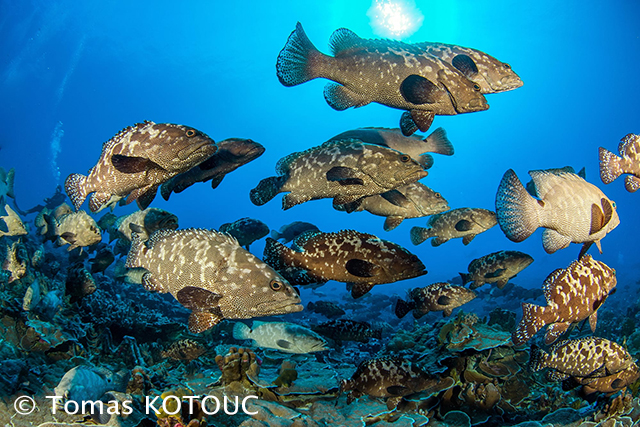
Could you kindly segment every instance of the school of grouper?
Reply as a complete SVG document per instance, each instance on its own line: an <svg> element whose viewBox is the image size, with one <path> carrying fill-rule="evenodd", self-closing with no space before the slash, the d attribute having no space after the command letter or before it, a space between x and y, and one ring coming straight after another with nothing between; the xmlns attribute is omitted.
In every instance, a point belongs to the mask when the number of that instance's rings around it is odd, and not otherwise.
<svg viewBox="0 0 640 427"><path fill-rule="evenodd" d="M434 162L432 154L453 155L453 147L441 127L424 138L412 134L417 130L427 132L435 116L487 110L485 95L515 89L524 84L510 66L476 49L438 43L409 44L395 41L363 39L344 28L335 31L329 40L332 56L317 51L298 23L276 60L277 77L284 86L295 86L316 78L330 79L323 93L328 104L338 111L374 102L404 111L398 129L364 128L346 131L315 147L286 155L276 164L276 175L261 180L249 195L255 205L264 205L281 192L283 210L314 199L332 198L334 209L349 212L365 210L385 218L384 231L392 230L405 219L430 216L426 227L412 227L410 237L415 246L431 238L433 247L459 237L467 246L475 236L498 224L508 239L520 243L542 226L543 247L548 254L581 242L580 256L567 267L551 272L542 285L547 306L522 303L523 317L512 336L513 344L520 347L546 326L547 351L531 346L530 370L550 369L548 378L581 384L586 392L610 393L624 389L640 377L638 367L623 345L603 338L588 337L558 341L570 326L586 320L594 332L598 310L616 287L616 271L585 253L594 242L601 252L601 240L619 224L615 202L571 168L529 171L532 181L525 186L511 169L505 173L496 193L496 211L466 207L451 209L444 197L420 182ZM103 272L119 256L127 256L120 274L128 283L140 283L149 291L169 293L190 312L188 327L194 334L206 331L225 319L246 319L298 312L303 309L296 286L317 285L332 280L346 283L353 298L360 298L375 286L427 274L421 259L399 245L356 230L322 232L310 223L296 222L267 237L263 261L249 252L250 243L269 234L269 226L247 217L217 230L179 229L176 216L150 206L159 187L164 200L198 182L210 181L215 190L225 175L260 156L266 148L249 139L228 139L217 143L201 131L183 125L147 122L126 127L103 145L99 160L86 175L70 174L64 186L73 206L66 205L61 192L34 209L39 235L62 246L98 249L90 272ZM499 251L471 261L462 286L438 282L409 292L409 301L398 300L394 313L401 318L412 311L416 320L431 311L442 311L445 316L476 297L475 288L493 282L500 288L534 261L529 255L515 251ZM332 321L313 330L286 322L236 323L232 334L238 339L253 339L257 346L292 353L308 353L327 349L326 336L380 337L380 332L354 321ZM425 389L429 374L403 358L379 358L361 362L352 378L341 381L341 392L348 392L348 403L363 395L397 400ZM629 134L619 143L619 156L600 147L600 174L605 185L626 173L625 186L630 193L640 188L640 136ZM20 236L28 233L19 215L6 204L0 227L1 236ZM141 210L119 218L109 212L97 222L81 208L87 197L91 213L135 201ZM25 275L26 264L16 259L14 242L2 267L11 273L9 283ZM75 368L65 375L56 391L73 400ZM13 197L13 171L0 174L4 196ZM105 230L116 244L112 249L100 241Z"/></svg>

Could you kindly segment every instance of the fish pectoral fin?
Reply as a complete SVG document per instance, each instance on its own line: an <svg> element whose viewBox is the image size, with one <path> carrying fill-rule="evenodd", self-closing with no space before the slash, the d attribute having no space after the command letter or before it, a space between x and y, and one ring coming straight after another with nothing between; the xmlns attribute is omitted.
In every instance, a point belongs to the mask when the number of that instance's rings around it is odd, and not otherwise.
<svg viewBox="0 0 640 427"><path fill-rule="evenodd" d="M223 179L225 176L225 174L218 174L211 179L211 185L212 189L216 189L223 180Z"/></svg>
<svg viewBox="0 0 640 427"><path fill-rule="evenodd" d="M223 296L205 289L197 287L188 286L181 289L176 295L176 299L186 308L194 310L203 310L218 306L218 301Z"/></svg>
<svg viewBox="0 0 640 427"><path fill-rule="evenodd" d="M605 224L605 215L602 210L602 208L594 203L591 206L591 222L589 234L590 235L594 234L602 230Z"/></svg>
<svg viewBox="0 0 640 427"><path fill-rule="evenodd" d="M77 237L75 233L71 232L66 232L62 234L59 237L73 245L77 240Z"/></svg>
<svg viewBox="0 0 640 427"><path fill-rule="evenodd" d="M341 166L335 166L326 172L326 177L328 181L333 182L338 182L339 184L344 186L349 185L363 185L364 183L362 179L358 177L359 173L358 173L352 168Z"/></svg>
<svg viewBox="0 0 640 427"><path fill-rule="evenodd" d="M455 229L460 232L466 231L470 231L473 227L473 223L471 221L465 220L464 219L459 221L455 224Z"/></svg>
<svg viewBox="0 0 640 427"><path fill-rule="evenodd" d="M129 226L131 232L139 234L144 234L145 232L144 228L138 224L132 223L130 223Z"/></svg>
<svg viewBox="0 0 640 427"><path fill-rule="evenodd" d="M111 162L117 171L128 174L138 173L143 172L150 167L157 166L155 163L146 158L142 157L125 156L123 155L116 154L111 157Z"/></svg>
<svg viewBox="0 0 640 427"><path fill-rule="evenodd" d="M604 198L601 198L601 203L603 211L604 217L603 227L607 225L609 223L613 216L613 211L614 211L613 207L611 203L608 199Z"/></svg>
<svg viewBox="0 0 640 427"><path fill-rule="evenodd" d="M147 187L145 191L140 193L136 200L137 203L140 209L143 210L147 208L155 198L157 193L158 185L152 185L154 186Z"/></svg>
<svg viewBox="0 0 640 427"><path fill-rule="evenodd" d="M166 292L163 285L156 280L150 272L147 272L142 275L142 284L145 289L152 292Z"/></svg>
<svg viewBox="0 0 640 427"><path fill-rule="evenodd" d="M372 289L374 285L373 284L365 283L354 283L351 287L351 293L353 298L356 299L361 297L367 293Z"/></svg>
<svg viewBox="0 0 640 427"><path fill-rule="evenodd" d="M351 274L355 276L362 277L372 277L376 275L380 268L380 267L368 261L357 259L350 259L345 265L347 271Z"/></svg>
<svg viewBox="0 0 640 427"><path fill-rule="evenodd" d="M470 80L478 74L478 68L474 60L469 56L465 54L460 54L455 56L452 60L451 64Z"/></svg>
<svg viewBox="0 0 640 427"><path fill-rule="evenodd" d="M349 89L342 85L335 83L328 83L324 89L324 97L329 106L336 110L341 111L351 107L360 107L368 104L372 101L366 98L366 96L353 91L354 90Z"/></svg>
<svg viewBox="0 0 640 427"><path fill-rule="evenodd" d="M442 89L427 78L414 74L412 74L403 80L400 86L400 93L407 102L418 105L431 104L436 103L442 94Z"/></svg>
<svg viewBox="0 0 640 427"><path fill-rule="evenodd" d="M476 234L468 234L470 235L465 235L462 239L463 245L467 245L475 238Z"/></svg>
<svg viewBox="0 0 640 427"><path fill-rule="evenodd" d="M199 310L193 311L189 317L188 322L188 327L191 333L198 333L203 332L211 328L219 323L224 318L219 308L215 306L215 308L208 310Z"/></svg>
<svg viewBox="0 0 640 427"><path fill-rule="evenodd" d="M411 206L411 202L405 195L396 189L394 189L381 194L380 195L386 200L390 203L396 206L401 207L407 208Z"/></svg>
<svg viewBox="0 0 640 427"><path fill-rule="evenodd" d="M435 113L431 111L419 110L410 110L411 119L412 118L415 124L421 132L426 132L431 126L435 117Z"/></svg>
<svg viewBox="0 0 640 427"><path fill-rule="evenodd" d="M567 379L571 376L570 375L557 371L551 370L553 371L549 371L546 375L547 380L553 382L562 381Z"/></svg>
<svg viewBox="0 0 640 427"><path fill-rule="evenodd" d="M588 250L592 245L595 242L586 242L583 244L578 256L578 259L580 259L585 255ZM599 240L598 243L599 248L601 248L599 244Z"/></svg>
<svg viewBox="0 0 640 427"><path fill-rule="evenodd" d="M440 305L448 305L452 303L452 299L448 296L443 295L438 298L437 303Z"/></svg>
<svg viewBox="0 0 640 427"><path fill-rule="evenodd" d="M384 231L390 231L396 228L404 219L404 217L400 216L390 216L385 219L385 221L383 227Z"/></svg>
<svg viewBox="0 0 640 427"><path fill-rule="evenodd" d="M589 319L589 325L592 332L595 332L597 324L597 311L596 311L590 315L588 319Z"/></svg>
<svg viewBox="0 0 640 427"><path fill-rule="evenodd" d="M394 396L404 396L411 393L411 389L408 388L403 386L395 385L394 386L390 386L386 389L388 393Z"/></svg>
<svg viewBox="0 0 640 427"><path fill-rule="evenodd" d="M610 387L615 390L616 389L618 389L624 386L624 382L622 379L618 378L611 383Z"/></svg>
<svg viewBox="0 0 640 427"><path fill-rule="evenodd" d="M451 308L445 308L447 309L443 310L443 317L447 317L451 316L453 309Z"/></svg>
<svg viewBox="0 0 640 427"><path fill-rule="evenodd" d="M509 278L503 278L505 279L501 279L496 282L496 285L499 289L503 289L507 284L509 280Z"/></svg>
<svg viewBox="0 0 640 427"><path fill-rule="evenodd" d="M489 272L484 275L485 278L493 278L501 276L506 270L507 269L498 269L492 272Z"/></svg>
<svg viewBox="0 0 640 427"><path fill-rule="evenodd" d="M571 242L571 238L563 235L552 229L546 228L544 230L542 236L544 250L548 253L553 253L560 249L568 247Z"/></svg>
<svg viewBox="0 0 640 427"><path fill-rule="evenodd" d="M571 324L570 322L560 322L558 323L554 323L548 326L545 336L545 344L549 345L556 341L559 337L565 333Z"/></svg>
<svg viewBox="0 0 640 427"><path fill-rule="evenodd" d="M431 244L433 247L437 247L450 240L449 238L444 237L440 236L436 236L433 240L432 238ZM465 239L469 236L465 236L463 239L463 243ZM469 242L471 241L470 239ZM465 245L467 244L466 242Z"/></svg>
<svg viewBox="0 0 640 427"><path fill-rule="evenodd" d="M637 177L632 175L629 175L625 177L624 184L625 188L627 191L632 193L637 191L640 187L640 178Z"/></svg>
<svg viewBox="0 0 640 427"><path fill-rule="evenodd" d="M276 341L276 344L280 347L286 349L290 349L292 346L291 342L290 342L286 340L280 339Z"/></svg>

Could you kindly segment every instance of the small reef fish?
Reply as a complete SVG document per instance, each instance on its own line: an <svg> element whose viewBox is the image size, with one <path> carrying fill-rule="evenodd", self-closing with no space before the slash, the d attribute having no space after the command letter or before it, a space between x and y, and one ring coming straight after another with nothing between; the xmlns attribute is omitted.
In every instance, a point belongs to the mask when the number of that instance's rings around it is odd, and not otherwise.
<svg viewBox="0 0 640 427"><path fill-rule="evenodd" d="M189 362L198 358L207 352L206 348L202 344L190 339L182 339L182 340L172 343L167 349L162 351L159 355L163 358L169 358L175 360L183 360Z"/></svg>
<svg viewBox="0 0 640 427"><path fill-rule="evenodd" d="M522 303L523 317L512 336L513 344L520 345L527 341L546 325L550 325L545 336L545 341L547 345L552 343L565 332L572 323L580 322L588 318L591 330L595 331L597 320L597 311L617 285L616 271L603 263L595 260L589 255L585 255L581 258L573 262L565 269L558 269L552 272L544 281L543 290L547 305L541 306L529 303Z"/></svg>
<svg viewBox="0 0 640 427"><path fill-rule="evenodd" d="M598 378L610 376L630 367L634 362L633 357L620 345L607 339L595 337L585 337L577 339L560 341L549 349L548 353L532 345L530 360L530 367L533 373L545 368L550 368L554 370L550 375L551 379L558 381L569 377Z"/></svg>
<svg viewBox="0 0 640 427"><path fill-rule="evenodd" d="M640 187L640 135L630 134L624 137L619 145L618 149L620 157L602 147L599 148L600 170L600 175L603 183L608 184L614 181L622 174L630 174L625 177L625 187L628 192L636 192Z"/></svg>
<svg viewBox="0 0 640 427"><path fill-rule="evenodd" d="M227 223L223 224L219 227L219 231L230 235L237 239L238 243L246 249L249 250L250 244L268 235L270 230L266 224L259 220L247 217L235 221L231 223Z"/></svg>
<svg viewBox="0 0 640 427"><path fill-rule="evenodd" d="M405 219L422 217L444 212L450 209L447 201L438 193L421 183L416 182L407 184L379 195L368 196L362 199L357 208L351 209L355 212L365 210L374 215L386 217L383 227L385 231L390 231L396 228ZM333 205L336 210L344 211L349 210L345 205Z"/></svg>
<svg viewBox="0 0 640 427"><path fill-rule="evenodd" d="M75 212L68 204L64 203L51 211L45 207L36 218L35 223L38 228L38 234L43 235L46 240L55 240L58 246L69 245L68 252L79 247L85 247L93 245L102 240L101 230L94 219L83 210Z"/></svg>
<svg viewBox="0 0 640 427"><path fill-rule="evenodd" d="M324 78L334 81L325 87L324 94L326 102L335 110L344 110L350 107L359 107L375 102L394 108L408 111L413 122L423 132L429 128L435 115L448 115L485 110L489 108L479 85L470 81L451 65L431 55L425 55L413 45L390 40L369 40L360 38L353 32L345 28L338 29L331 35L329 43L334 56L326 55L317 50L305 33L301 24L297 23L296 28L289 37L276 62L277 77L284 86L295 86L316 78Z"/></svg>
<svg viewBox="0 0 640 427"><path fill-rule="evenodd" d="M65 294L70 297L70 302L74 303L79 301L86 296L91 294L96 291L97 288L95 280L89 271L81 263L70 266L67 271L67 276L65 286Z"/></svg>
<svg viewBox="0 0 640 427"><path fill-rule="evenodd" d="M240 167L259 157L264 153L265 149L262 145L249 139L229 138L217 143L218 149L211 157L187 171L177 175L161 185L161 195L167 201L172 193L179 193L196 183L211 180L211 185L213 189L217 188L225 176Z"/></svg>
<svg viewBox="0 0 640 427"><path fill-rule="evenodd" d="M468 267L468 273L459 273L462 279L463 285L472 282L469 289L475 289L487 283L495 283L499 289L503 289L510 280L527 267L534 261L532 257L522 252L502 250L473 260Z"/></svg>
<svg viewBox="0 0 640 427"><path fill-rule="evenodd" d="M27 265L26 252L21 244L16 241L9 246L5 246L5 258L2 263L2 270L10 271L10 275L8 279L8 283L11 283L16 280L22 279L27 274Z"/></svg>
<svg viewBox="0 0 640 427"><path fill-rule="evenodd" d="M518 75L514 72L509 64L502 62L491 56L479 50L450 44L431 42L422 42L414 44L417 48L423 49L426 54L433 55L450 64L467 78L480 86L480 92L484 94L490 94L513 90L522 86L523 82Z"/></svg>
<svg viewBox="0 0 640 427"><path fill-rule="evenodd" d="M352 285L351 292L353 297L358 298L370 291L377 284L384 284L421 276L427 273L424 265L418 257L399 245L379 238L373 235L352 230L342 230L338 232L325 233L321 232L308 232L298 237L294 242L294 250L270 238L267 238L263 258L279 260L282 264L304 269L313 276L326 280L334 280Z"/></svg>
<svg viewBox="0 0 640 427"><path fill-rule="evenodd" d="M19 236L28 234L27 230L25 225L17 213L6 204L5 203L4 209L8 215L0 216L0 237L5 236Z"/></svg>
<svg viewBox="0 0 640 427"><path fill-rule="evenodd" d="M572 173L576 174L586 180L586 172L584 167L576 173L574 168L570 166L566 166L561 168L555 168L545 169L546 172L559 174L566 173ZM525 187L528 193L534 197L539 197L536 189L535 182L531 180L526 183Z"/></svg>
<svg viewBox="0 0 640 427"><path fill-rule="evenodd" d="M396 304L395 313L398 318L403 318L408 312L413 311L414 318L419 319L429 312L434 311L442 311L444 317L450 316L455 308L459 307L467 303L476 298L477 294L473 291L462 286L455 285L445 282L438 282L422 288L413 288L408 292L409 302L399 299Z"/></svg>
<svg viewBox="0 0 640 427"><path fill-rule="evenodd" d="M566 381L572 381L572 382L583 386L583 394L588 395L597 392L606 393L610 395L619 391L636 382L640 377L640 371L636 363L631 363L630 366L614 374L603 377L574 377Z"/></svg>
<svg viewBox="0 0 640 427"><path fill-rule="evenodd" d="M403 136L401 129L396 129L368 127L370 128L361 128L344 132L330 139L329 141L336 141L340 140L353 139L368 143L384 146L409 155L425 169L429 169L433 164L434 160L432 156L425 153L435 153L450 156L454 154L453 144L449 141L443 128L438 128L427 137L423 139L419 135Z"/></svg>
<svg viewBox="0 0 640 427"><path fill-rule="evenodd" d="M279 193L288 192L282 199L282 206L285 210L307 201L325 198L334 198L334 204L347 204L355 202L363 197L382 193L425 177L428 173L408 155L382 146L366 143L356 140L342 140L329 143L300 152L293 153L279 160L276 167L277 176L265 178L250 193L251 202L259 206L265 204Z"/></svg>
<svg viewBox="0 0 640 427"><path fill-rule="evenodd" d="M15 171L13 167L9 171L5 171L4 168L0 167L0 203L7 203L6 197L13 198L15 201L14 187L15 175Z"/></svg>
<svg viewBox="0 0 640 427"><path fill-rule="evenodd" d="M579 256L583 255L594 242L602 253L600 241L620 223L615 204L597 187L576 174L564 172L530 171L539 199L532 197L526 190L513 170L509 169L502 178L496 197L496 215L501 229L511 241L520 242L526 239L539 227L545 227L542 237L544 250L548 253L553 253L560 249L568 247L570 243L584 243Z"/></svg>
<svg viewBox="0 0 640 427"><path fill-rule="evenodd" d="M315 332L303 326L286 322L266 322L254 321L251 328L242 322L238 322L234 325L233 332L233 338L240 340L246 340L250 339L254 341L255 345L261 348L269 348L279 350L287 353L304 354L314 352L323 351L328 349L326 340Z"/></svg>
<svg viewBox="0 0 640 427"><path fill-rule="evenodd" d="M420 392L432 386L437 381L410 361L399 357L384 357L362 361L350 380L342 380L340 387L340 392L346 392L348 405L363 395L381 398L396 398Z"/></svg>
<svg viewBox="0 0 640 427"><path fill-rule="evenodd" d="M332 320L312 327L313 330L318 333L336 341L353 341L365 343L369 342L370 338L381 339L382 329L373 329L369 323L365 322L360 322L348 319L341 319L339 320Z"/></svg>
<svg viewBox="0 0 640 427"><path fill-rule="evenodd" d="M496 225L496 216L494 212L485 209L477 208L459 208L434 215L430 217L426 228L416 226L411 229L410 234L411 240L414 245L419 245L431 237L435 237L431 242L432 246L436 247L454 238L462 238L463 245L468 245L477 235L491 228Z"/></svg>
<svg viewBox="0 0 640 427"><path fill-rule="evenodd" d="M286 281L270 267L241 247L233 237L213 230L194 229L162 230L154 232L146 243L135 237L124 267L144 272L140 280L148 291L169 292L185 307L191 310L188 329L197 334L214 326L224 318L231 319L249 318L298 312L303 309L298 294Z"/></svg>
<svg viewBox="0 0 640 427"><path fill-rule="evenodd" d="M340 306L333 302L329 301L320 301L314 302L312 301L307 304L307 308L309 311L324 315L329 318L340 317L347 313L340 307Z"/></svg>
<svg viewBox="0 0 640 427"><path fill-rule="evenodd" d="M300 235L307 231L319 231L318 227L313 224L307 222L301 221L296 221L282 226L278 231L272 230L271 233L271 237L275 240L283 240L283 243L288 243L296 238Z"/></svg>
<svg viewBox="0 0 640 427"><path fill-rule="evenodd" d="M147 208L153 200L160 185L177 174L187 171L215 153L217 149L214 141L202 132L190 127L174 124L147 121L125 128L104 144L97 164L89 171L88 176L75 173L68 176L65 182L65 189L76 210L80 208L86 198L90 194L89 207L92 212L97 212L125 198L125 203L136 201L141 210Z"/></svg>

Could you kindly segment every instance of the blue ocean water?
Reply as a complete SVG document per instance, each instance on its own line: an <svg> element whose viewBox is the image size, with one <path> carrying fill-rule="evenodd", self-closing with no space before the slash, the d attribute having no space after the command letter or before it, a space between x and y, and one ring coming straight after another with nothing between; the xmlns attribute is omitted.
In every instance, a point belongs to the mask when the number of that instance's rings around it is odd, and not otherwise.
<svg viewBox="0 0 640 427"><path fill-rule="evenodd" d="M339 112L328 107L321 93L326 81L321 79L288 89L280 84L275 73L276 56L299 20L313 43L325 53L331 32L345 26L364 38L382 38L368 13L373 4L369 0L309 2L279 1L264 2L170 1L107 2L23 1L0 0L0 115L4 124L0 136L0 167L15 168L15 191L18 205L25 210L48 198L70 173L87 171L98 159L102 144L124 127L146 120L184 124L200 129L217 141L232 137L251 138L267 148L263 156L228 175L215 191L207 183L195 185L166 202L158 195L151 205L177 214L181 227L214 228L243 217L258 218L275 230L292 221L310 221L326 232L349 228L371 233L409 248L424 262L429 273L423 277L375 287L372 293L404 296L406 289L456 277L473 259L502 249L528 252L536 261L513 281L521 286L536 289L553 269L566 267L578 255L578 244L549 255L542 250L541 229L523 243L513 243L495 226L465 247L458 238L434 249L427 243L413 247L408 236L411 226L425 226L426 218L406 220L392 232L382 230L383 218L364 213L335 212L329 200L313 201L282 211L279 196L262 207L251 204L248 192L263 178L272 175L278 158L317 145L346 130L367 126L397 127L401 111L375 104ZM435 156L435 164L422 182L442 194L452 207L495 208L495 194L502 175L510 167L526 182L528 170L568 166L586 168L586 179L601 188L616 203L621 224L602 241L602 255L594 247L589 251L618 272L618 291L606 304L623 310L637 304L640 223L638 195L626 192L620 180L605 186L598 176L598 146L614 151L623 135L640 132L638 117L640 53L640 2L557 1L460 1L434 2L419 0L414 3L422 16L422 25L403 42L438 41L476 48L510 64L525 83L520 89L487 96L489 111L436 117L433 128L443 126L455 148L454 157ZM325 292L347 293L343 284L329 283ZM261 258L264 239L252 244L251 251ZM133 212L137 206L116 207L116 215ZM386 318L387 314L369 313L363 317Z"/></svg>

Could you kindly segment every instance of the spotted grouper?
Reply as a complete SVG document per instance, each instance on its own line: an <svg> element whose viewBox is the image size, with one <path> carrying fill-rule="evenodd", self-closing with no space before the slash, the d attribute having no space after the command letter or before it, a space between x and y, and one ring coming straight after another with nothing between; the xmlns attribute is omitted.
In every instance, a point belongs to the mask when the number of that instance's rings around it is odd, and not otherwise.
<svg viewBox="0 0 640 427"><path fill-rule="evenodd" d="M625 187L627 191L634 192L640 189L640 135L632 134L627 134L621 141L618 148L620 157L602 147L599 148L600 168L601 179L605 184L609 184L623 174L628 174L625 178Z"/></svg>
<svg viewBox="0 0 640 427"><path fill-rule="evenodd" d="M276 167L277 176L265 178L250 193L251 201L256 205L263 205L280 193L287 192L282 201L282 206L285 210L307 201L333 197L334 204L348 204L354 208L363 197L387 192L405 184L411 183L427 176L427 172L408 155L386 147L362 142L358 140L341 140L329 142L302 152L295 152L279 160Z"/></svg>
<svg viewBox="0 0 640 427"><path fill-rule="evenodd" d="M298 294L286 280L266 264L241 247L235 238L213 230L195 229L161 230L154 232L146 243L136 236L129 252L125 266L138 272L142 271L141 282L147 290L171 293L182 305L192 311L189 320L189 329L195 333L205 331L225 319L242 319L298 312L303 309Z"/></svg>
<svg viewBox="0 0 640 427"><path fill-rule="evenodd" d="M338 232L327 233L310 231L298 237L290 248L270 238L267 238L264 252L264 260L278 269L288 266L302 269L319 281L334 280L352 285L351 290L353 298L359 298L368 292L377 284L384 284L421 276L427 273L424 265L418 257L399 245L379 238L373 235L352 230L342 230Z"/></svg>
<svg viewBox="0 0 640 427"><path fill-rule="evenodd" d="M156 123L148 121L125 128L104 144L98 162L89 172L87 176L75 173L68 176L65 182L65 189L76 210L80 208L86 198L90 194L89 207L92 212L97 212L116 203L126 197L125 202L129 203L135 200L141 209L148 207L155 197L159 186L166 181L178 174L186 171L213 155L217 149L214 141L203 133L193 128L181 125L165 123Z"/></svg>
<svg viewBox="0 0 640 427"><path fill-rule="evenodd" d="M545 340L546 344L551 344L567 330L570 325L588 319L593 332L597 323L597 311L617 285L616 271L605 264L595 260L589 255L585 255L581 258L573 262L565 269L558 269L552 272L546 279L543 285L543 290L547 305L543 306L527 303L522 303L523 317L512 336L513 342L517 345L523 344L546 325L550 325L546 333Z"/></svg>
<svg viewBox="0 0 640 427"><path fill-rule="evenodd" d="M389 40L370 40L361 38L347 28L340 28L332 34L329 42L333 56L320 53L305 34L301 24L297 24L279 55L276 64L277 77L284 86L295 86L316 78L325 78L333 81L324 88L324 97L328 104L336 110L344 110L350 107L360 107L373 102L408 111L413 125L424 132L429 128L435 115L448 115L485 110L489 108L479 85L469 80L450 64L432 55L424 55L422 50L410 44ZM400 124L406 134L410 134L408 125Z"/></svg>
<svg viewBox="0 0 640 427"><path fill-rule="evenodd" d="M413 311L413 316L417 319L432 311L442 311L445 317L450 316L455 308L459 307L476 298L477 294L472 290L445 282L438 282L422 288L416 288L412 289L408 292L409 302L399 299L396 304L395 311L397 318L403 318L409 311Z"/></svg>
<svg viewBox="0 0 640 427"><path fill-rule="evenodd" d="M538 198L531 197L513 170L509 169L503 176L496 195L496 212L498 223L507 237L514 242L520 242L526 239L539 227L545 227L542 237L544 250L549 253L568 247L570 243L584 243L579 257L583 255L594 242L601 251L601 240L620 224L615 204L597 187L576 174L568 172L537 170L528 172L533 180Z"/></svg>

